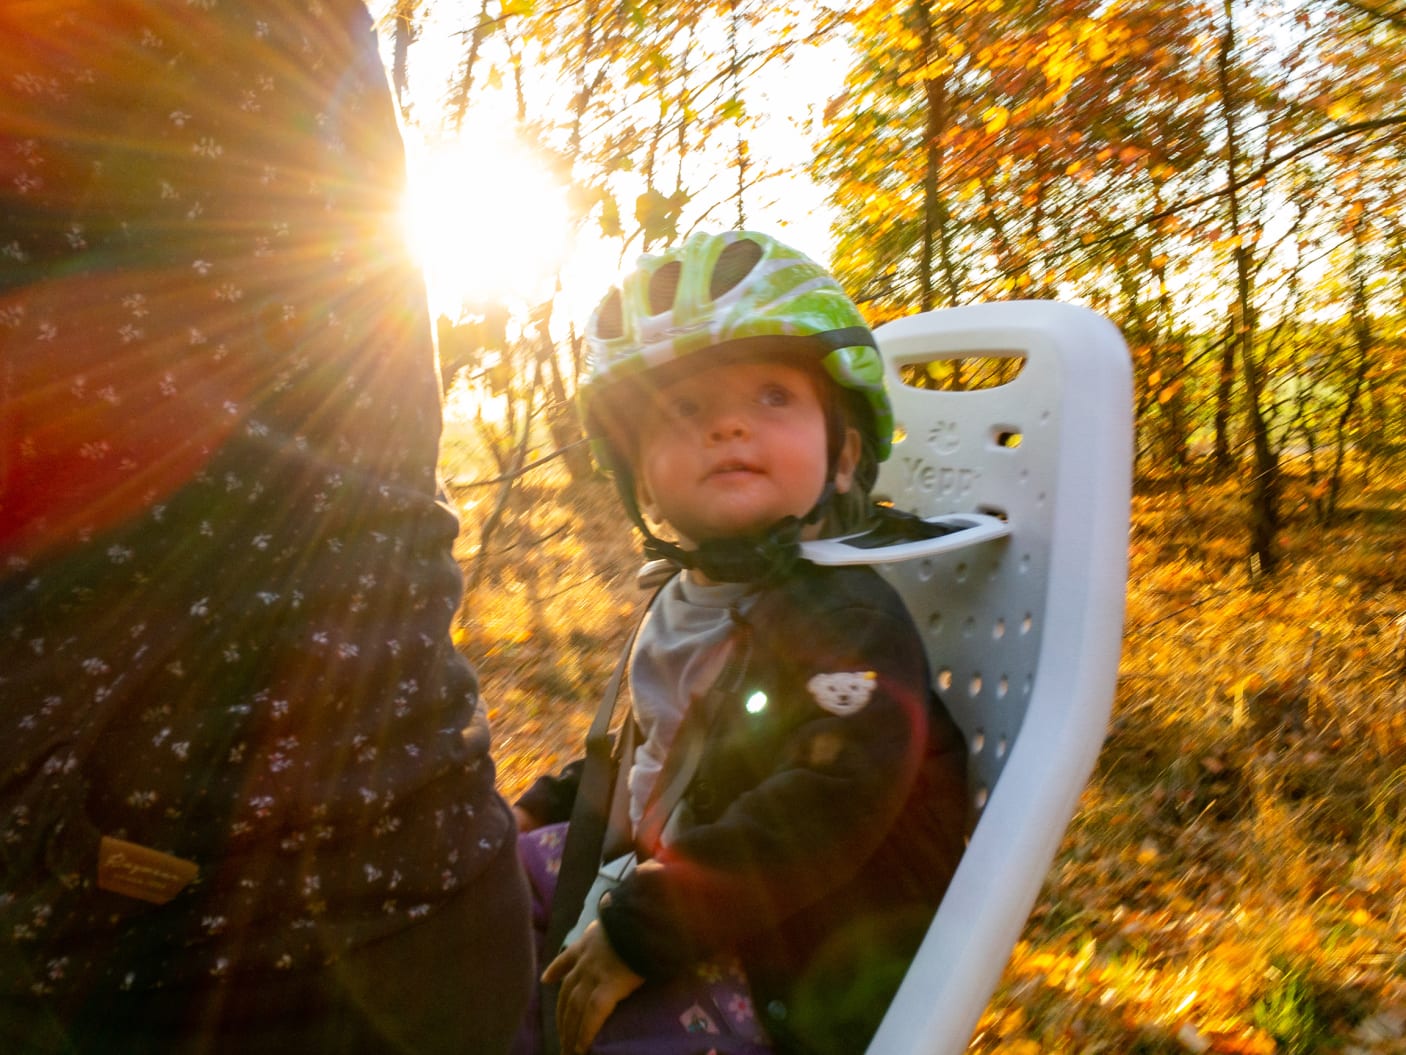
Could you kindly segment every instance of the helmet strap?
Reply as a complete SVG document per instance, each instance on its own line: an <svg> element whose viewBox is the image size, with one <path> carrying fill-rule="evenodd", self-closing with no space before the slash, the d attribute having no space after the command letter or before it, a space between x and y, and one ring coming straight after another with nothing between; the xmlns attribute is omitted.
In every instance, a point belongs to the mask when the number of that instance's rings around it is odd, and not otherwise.
<svg viewBox="0 0 1406 1055"><path fill-rule="evenodd" d="M659 538L651 532L638 508L632 504L629 513L644 537L643 548L647 558L664 560L684 570L696 569L714 582L741 582L765 585L789 576L801 559L801 541L804 528L823 519L834 492L833 480L826 485L818 501L804 517L787 516L761 532L732 538L705 540L692 550Z"/></svg>
<svg viewBox="0 0 1406 1055"><path fill-rule="evenodd" d="M686 549L648 534L644 547L646 556L665 559L683 569L695 569L714 582L734 582L766 585L784 578L792 572L801 559L800 541L803 524L799 518L788 516L761 533L731 538L706 540L693 549Z"/></svg>

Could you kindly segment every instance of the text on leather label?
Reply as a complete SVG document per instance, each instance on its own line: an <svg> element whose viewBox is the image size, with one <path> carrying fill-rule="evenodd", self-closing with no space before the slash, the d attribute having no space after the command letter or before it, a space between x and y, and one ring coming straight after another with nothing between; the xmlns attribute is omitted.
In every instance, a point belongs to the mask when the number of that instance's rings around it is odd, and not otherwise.
<svg viewBox="0 0 1406 1055"><path fill-rule="evenodd" d="M198 868L194 863L147 847L104 835L99 843L98 886L103 890L163 905L173 898L198 875Z"/></svg>

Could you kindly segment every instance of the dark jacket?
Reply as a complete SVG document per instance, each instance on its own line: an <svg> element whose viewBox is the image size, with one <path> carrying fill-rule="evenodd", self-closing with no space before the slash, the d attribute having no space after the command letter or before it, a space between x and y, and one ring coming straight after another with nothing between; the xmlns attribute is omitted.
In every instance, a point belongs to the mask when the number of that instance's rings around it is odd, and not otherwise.
<svg viewBox="0 0 1406 1055"><path fill-rule="evenodd" d="M687 820L676 838L656 856L661 868L644 866L612 894L600 916L614 949L631 968L646 978L668 976L720 949L736 950L747 971L758 1011L783 1052L861 1052L872 1035L946 888L964 846L968 818L964 746L960 733L935 695L921 640L898 594L868 567L824 568L806 566L756 601L739 632L739 653L748 656L735 693L721 701L708 723L706 747L685 798ZM535 786L521 803L530 811L566 797L549 783Z"/></svg>
<svg viewBox="0 0 1406 1055"><path fill-rule="evenodd" d="M462 584L452 550L457 520L436 498L435 471L441 407L423 286L397 232L403 165L393 109L368 15L359 3L251 0L217 5L68 4L3 24L9 70L0 85L0 232L0 357L0 931L12 953L0 957L0 998L70 997L320 969L348 949L407 929L454 899L514 846L510 814L496 794L474 673L449 638ZM130 895L103 878L103 836L182 859L196 876L163 905ZM126 849L107 863L142 876Z"/></svg>

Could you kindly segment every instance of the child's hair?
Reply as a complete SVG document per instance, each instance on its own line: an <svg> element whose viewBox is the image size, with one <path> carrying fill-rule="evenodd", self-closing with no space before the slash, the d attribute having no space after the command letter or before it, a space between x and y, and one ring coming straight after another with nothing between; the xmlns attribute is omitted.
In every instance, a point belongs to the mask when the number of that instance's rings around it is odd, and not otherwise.
<svg viewBox="0 0 1406 1055"><path fill-rule="evenodd" d="M867 401L856 393L839 385L824 370L818 369L814 372L827 417L831 460L835 457L837 444L842 442L846 428L854 428L860 437L860 452L850 487L846 492L832 494L822 516L822 536L838 536L862 531L870 525L873 507L871 495L881 460L877 449L873 412Z"/></svg>
<svg viewBox="0 0 1406 1055"><path fill-rule="evenodd" d="M861 456L853 485L845 495L827 495L812 513L827 535L860 530L869 519L870 495L879 463L889 455L894 422L875 338L858 310L833 277L812 260L767 235L752 232L698 233L680 246L657 256L641 256L636 269L606 295L587 324L591 366L579 389L580 410L598 462L614 476L625 508L650 545L658 543L644 522L634 491L634 428L643 389L662 384L688 370L734 359L764 358L814 368L830 422L832 471L846 424L861 435Z"/></svg>

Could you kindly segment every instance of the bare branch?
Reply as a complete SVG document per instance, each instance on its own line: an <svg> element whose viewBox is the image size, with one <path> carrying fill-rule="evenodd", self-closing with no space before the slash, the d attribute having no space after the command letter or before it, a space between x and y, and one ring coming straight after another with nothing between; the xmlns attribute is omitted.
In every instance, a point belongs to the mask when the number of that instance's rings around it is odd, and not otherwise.
<svg viewBox="0 0 1406 1055"><path fill-rule="evenodd" d="M1406 113L1372 120L1341 125L1327 132L1311 137L1293 148L1270 159L1256 168L1237 177L1233 182L1205 194L1185 200L1139 218L1123 229L1051 255L1045 259L1051 259L1079 248L1115 241L1127 237L1135 231L1175 216L1183 212L1215 201L1261 179L1279 167L1295 159L1315 152L1338 140L1349 136L1397 126L1406 126Z"/></svg>
<svg viewBox="0 0 1406 1055"><path fill-rule="evenodd" d="M496 477L453 485L455 490L464 491L514 480L523 476L578 447L589 442L587 438L582 438L539 458L513 471Z"/></svg>

